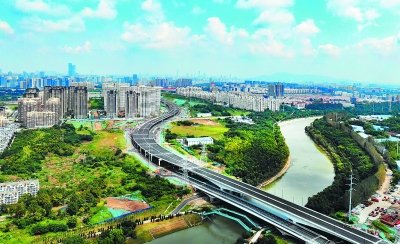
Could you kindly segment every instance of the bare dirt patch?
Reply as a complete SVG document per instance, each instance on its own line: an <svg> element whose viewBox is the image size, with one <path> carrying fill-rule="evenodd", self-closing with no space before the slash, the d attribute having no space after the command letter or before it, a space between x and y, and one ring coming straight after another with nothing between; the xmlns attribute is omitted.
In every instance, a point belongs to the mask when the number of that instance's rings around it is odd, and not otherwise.
<svg viewBox="0 0 400 244"><path fill-rule="evenodd" d="M107 130L111 130L113 127L115 122L116 121L112 120L110 121L109 122L109 123L106 129Z"/></svg>
<svg viewBox="0 0 400 244"><path fill-rule="evenodd" d="M110 208L119 209L123 209L131 212L142 209L148 208L149 206L147 203L140 201L124 200L116 198L109 197L104 199L107 201L107 206Z"/></svg>
<svg viewBox="0 0 400 244"><path fill-rule="evenodd" d="M202 198L198 198L200 199L196 199L189 202L189 204L194 206L197 207L205 205L209 205L210 203L204 199Z"/></svg>
<svg viewBox="0 0 400 244"><path fill-rule="evenodd" d="M149 230L150 233L154 238L158 238L165 235L170 233L173 231L182 230L180 229L185 229L188 227L185 221L184 220L181 220L177 221L160 226Z"/></svg>
<svg viewBox="0 0 400 244"><path fill-rule="evenodd" d="M102 126L100 122L95 122L94 124L96 132L98 130L102 130Z"/></svg>
<svg viewBox="0 0 400 244"><path fill-rule="evenodd" d="M194 123L205 125L213 126L217 125L221 125L219 123L209 119L190 119L192 120L188 120Z"/></svg>

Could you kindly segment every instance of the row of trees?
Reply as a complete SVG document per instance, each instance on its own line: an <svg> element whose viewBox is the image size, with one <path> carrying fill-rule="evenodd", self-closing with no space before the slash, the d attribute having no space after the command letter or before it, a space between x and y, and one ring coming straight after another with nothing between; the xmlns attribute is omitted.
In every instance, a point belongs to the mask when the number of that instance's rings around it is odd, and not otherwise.
<svg viewBox="0 0 400 244"><path fill-rule="evenodd" d="M310 197L306 206L319 212L327 214L331 214L339 210L347 208L349 199L348 192L346 192L349 177L352 173L358 182L353 193L353 204L359 203L370 197L375 191L380 183L380 176L376 173L385 169L381 161L376 157L371 157L366 148L370 145L365 142L363 147L355 140L352 138L351 129L345 126L345 123L337 123L333 121L336 116L328 115L321 119L317 120L310 126L306 127L306 131L314 141L325 149L333 162L336 174L332 185L312 197Z"/></svg>

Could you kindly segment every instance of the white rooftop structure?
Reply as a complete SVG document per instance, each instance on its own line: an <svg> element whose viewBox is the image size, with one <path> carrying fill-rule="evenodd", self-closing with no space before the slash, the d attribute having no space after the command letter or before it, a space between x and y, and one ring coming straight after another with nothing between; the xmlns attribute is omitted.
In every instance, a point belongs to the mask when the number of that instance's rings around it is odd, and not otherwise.
<svg viewBox="0 0 400 244"><path fill-rule="evenodd" d="M209 137L202 137L198 138L188 138L184 139L184 143L188 146L197 145L209 144L213 144L213 138Z"/></svg>

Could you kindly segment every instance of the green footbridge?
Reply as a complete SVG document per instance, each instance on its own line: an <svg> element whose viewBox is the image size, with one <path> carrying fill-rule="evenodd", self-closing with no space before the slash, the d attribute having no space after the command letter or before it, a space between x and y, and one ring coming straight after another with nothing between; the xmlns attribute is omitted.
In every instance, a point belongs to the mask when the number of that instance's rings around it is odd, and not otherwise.
<svg viewBox="0 0 400 244"><path fill-rule="evenodd" d="M247 221L252 227L258 227L258 225L253 221L245 215L225 208L221 208L205 213L204 212L203 216L211 215L212 214L216 214L224 217L235 221L241 225L246 231L250 231L252 229L247 225L240 219L236 217L231 216L222 212L229 212L241 217Z"/></svg>

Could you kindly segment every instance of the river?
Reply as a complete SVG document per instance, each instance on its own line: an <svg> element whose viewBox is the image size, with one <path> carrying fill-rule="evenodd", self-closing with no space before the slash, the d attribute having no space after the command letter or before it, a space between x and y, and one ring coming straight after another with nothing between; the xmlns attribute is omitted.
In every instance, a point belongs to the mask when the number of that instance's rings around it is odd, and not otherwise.
<svg viewBox="0 0 400 244"><path fill-rule="evenodd" d="M266 191L294 202L300 205L305 205L309 197L317 193L332 184L334 176L334 169L332 164L324 152L305 133L304 128L312 123L315 118L307 118L282 122L280 125L282 133L290 150L291 160L291 165L285 174L279 179L265 187ZM202 225L192 228L184 230L162 237L151 242L151 244L171 243L180 244L184 244L188 243L195 244L226 243L234 243L244 230L241 226L234 221L226 219L222 217L217 217L210 221L206 222Z"/></svg>
<svg viewBox="0 0 400 244"><path fill-rule="evenodd" d="M287 171L282 177L265 187L264 190L270 193L301 205L305 205L308 198L323 190L323 189L332 184L334 176L334 170L333 166L325 152L312 141L305 132L304 128L312 123L315 118L306 118L304 119L297 119L280 123L280 128L283 135L290 150L291 164Z"/></svg>
<svg viewBox="0 0 400 244"><path fill-rule="evenodd" d="M227 219L223 217L218 216L210 220L205 222L201 225L191 228L180 231L151 241L151 244L163 244L167 243L182 244L188 244L186 243L195 244L234 244L241 235L245 230L237 222Z"/></svg>

